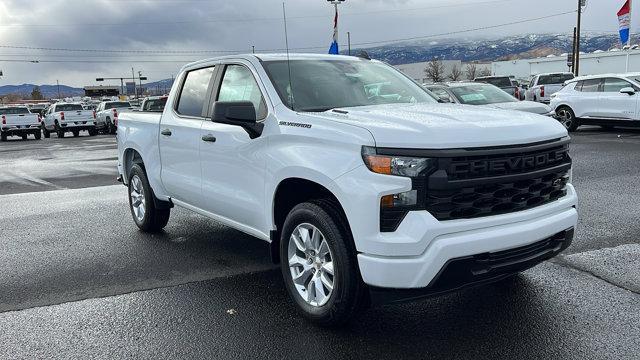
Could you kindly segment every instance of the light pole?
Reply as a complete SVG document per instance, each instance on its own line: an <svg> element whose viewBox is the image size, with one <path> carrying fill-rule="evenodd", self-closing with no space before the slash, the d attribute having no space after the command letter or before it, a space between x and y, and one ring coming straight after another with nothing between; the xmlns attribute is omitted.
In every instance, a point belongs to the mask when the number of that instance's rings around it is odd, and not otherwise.
<svg viewBox="0 0 640 360"><path fill-rule="evenodd" d="M338 5L344 3L345 0L327 0L330 4L334 5L335 12L334 23L333 41L331 45L329 50L329 54L334 54L338 55L339 53L338 36Z"/></svg>

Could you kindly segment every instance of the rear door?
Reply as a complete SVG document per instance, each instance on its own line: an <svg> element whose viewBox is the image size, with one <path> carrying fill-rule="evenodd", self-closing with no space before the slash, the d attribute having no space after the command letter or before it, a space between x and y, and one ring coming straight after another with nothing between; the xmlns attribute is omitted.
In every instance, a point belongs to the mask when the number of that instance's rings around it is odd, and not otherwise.
<svg viewBox="0 0 640 360"><path fill-rule="evenodd" d="M261 151L265 146L266 139L262 137L251 139L245 130L238 126L216 123L207 118L202 125L200 145L200 154L202 173L202 196L205 210L254 229L265 229L264 218L264 195L265 161ZM254 104L258 121L264 121L270 115L267 109L264 94L265 92L256 79L258 79L250 63L242 61L226 64L219 77L214 95L215 101L249 101Z"/></svg>
<svg viewBox="0 0 640 360"><path fill-rule="evenodd" d="M582 117L597 118L603 115L599 105L599 101L602 79L586 79L588 80L579 81L574 89L578 92L572 102L571 106L578 118Z"/></svg>
<svg viewBox="0 0 640 360"><path fill-rule="evenodd" d="M165 111L161 119L159 139L158 141L162 165L161 176L164 187L172 198L186 203L193 206L200 207L202 203L201 194L201 176L199 152L200 140L200 129L206 113L209 95L211 91L212 82L216 68L213 65L188 71L182 76L180 88L169 111Z"/></svg>
<svg viewBox="0 0 640 360"><path fill-rule="evenodd" d="M604 81L598 103L603 118L608 118L622 120L632 120L636 114L638 98L637 93L632 95L624 93L620 93L621 89L629 87L634 88L634 86L629 82L620 78L608 77L604 79Z"/></svg>

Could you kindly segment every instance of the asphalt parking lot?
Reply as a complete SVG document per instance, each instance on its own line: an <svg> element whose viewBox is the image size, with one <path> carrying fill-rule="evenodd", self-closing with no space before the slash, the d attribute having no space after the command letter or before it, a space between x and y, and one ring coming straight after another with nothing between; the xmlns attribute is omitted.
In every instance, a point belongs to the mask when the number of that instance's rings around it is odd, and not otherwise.
<svg viewBox="0 0 640 360"><path fill-rule="evenodd" d="M297 357L314 358L553 359L637 359L640 352L640 165L640 130L605 130L585 128L572 135L573 181L580 195L580 220L575 241L565 253L506 282L417 302L373 308L344 329L330 330L315 327L298 317L285 294L278 270L269 261L267 244L180 208L172 211L170 223L162 235L148 235L137 231L128 213L126 189L116 182L115 138L107 136L0 142L0 357L10 359L57 358L246 358L283 359Z"/></svg>

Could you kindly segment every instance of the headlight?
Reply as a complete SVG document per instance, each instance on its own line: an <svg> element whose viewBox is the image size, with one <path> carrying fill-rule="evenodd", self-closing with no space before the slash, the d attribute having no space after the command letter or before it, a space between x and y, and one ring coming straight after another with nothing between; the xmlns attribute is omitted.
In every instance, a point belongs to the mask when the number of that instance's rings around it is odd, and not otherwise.
<svg viewBox="0 0 640 360"><path fill-rule="evenodd" d="M435 160L430 158L420 158L384 155L378 155L374 147L363 146L362 153L363 161L372 172L383 174L410 177L418 177L424 174L426 169L430 168L435 164Z"/></svg>

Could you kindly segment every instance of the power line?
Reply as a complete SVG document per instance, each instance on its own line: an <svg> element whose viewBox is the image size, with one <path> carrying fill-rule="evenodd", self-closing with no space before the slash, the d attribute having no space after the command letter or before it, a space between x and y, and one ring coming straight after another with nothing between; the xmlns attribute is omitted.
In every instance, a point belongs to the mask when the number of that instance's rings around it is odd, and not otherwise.
<svg viewBox="0 0 640 360"><path fill-rule="evenodd" d="M136 54L184 54L188 55L203 54L234 54L248 52L248 50L119 50L85 49L53 48L43 47L0 45L0 48L48 51L57 51L95 53ZM351 45L355 46L361 46L424 39L491 29L541 20L574 13L577 11L575 10L564 12L533 18L493 25L460 30L435 34L401 38L355 43ZM94 61L90 60L43 60L40 62L83 62L98 63L113 62L117 60ZM327 46L317 46L313 47L301 47L289 49L294 51L325 49ZM135 62L172 62L177 63L183 61L155 60L139 60ZM255 51L262 52L272 52L283 51L286 49L261 49ZM4 59L0 61L10 62L13 60ZM25 60L21 62L35 62L30 60ZM126 60L121 61L126 63Z"/></svg>

